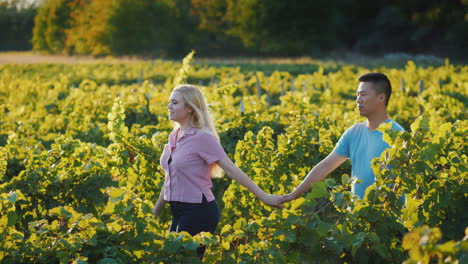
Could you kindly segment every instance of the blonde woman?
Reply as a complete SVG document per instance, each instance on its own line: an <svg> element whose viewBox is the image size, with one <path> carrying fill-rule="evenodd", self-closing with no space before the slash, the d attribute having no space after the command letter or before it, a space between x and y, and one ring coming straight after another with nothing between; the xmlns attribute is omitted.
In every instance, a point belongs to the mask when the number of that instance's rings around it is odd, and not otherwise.
<svg viewBox="0 0 468 264"><path fill-rule="evenodd" d="M211 189L212 185L211 177L220 175L222 169L228 176L241 184L258 197L261 201L270 206L281 207L280 197L276 195L268 195L261 189L243 172L231 161L221 146L204 97L197 87L184 84L174 88L170 96L168 107L170 120L177 122L168 142L165 146L160 162L165 174L165 182L153 211L156 218L165 204L169 202L172 215L171 232L188 231L192 236L204 231L213 233L218 225L220 213ZM203 256L205 248L201 246L198 250L199 257Z"/></svg>

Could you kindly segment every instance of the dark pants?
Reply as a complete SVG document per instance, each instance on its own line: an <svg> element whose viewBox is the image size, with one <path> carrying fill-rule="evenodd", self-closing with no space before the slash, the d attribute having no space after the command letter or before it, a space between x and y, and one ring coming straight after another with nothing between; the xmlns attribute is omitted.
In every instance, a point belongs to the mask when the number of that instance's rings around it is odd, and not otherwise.
<svg viewBox="0 0 468 264"><path fill-rule="evenodd" d="M193 236L201 232L207 232L214 233L218 224L220 215L216 201L207 202L207 201L204 195L203 198L202 203L189 203L173 201L169 202L172 215L172 220L170 228L170 232L178 232L185 231ZM207 246L202 246L197 249L198 256L202 258Z"/></svg>

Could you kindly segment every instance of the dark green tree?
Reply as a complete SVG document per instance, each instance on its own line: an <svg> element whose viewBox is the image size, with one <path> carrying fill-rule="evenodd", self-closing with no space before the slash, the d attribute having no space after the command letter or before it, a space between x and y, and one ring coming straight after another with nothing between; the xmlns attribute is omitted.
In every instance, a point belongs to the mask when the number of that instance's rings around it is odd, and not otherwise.
<svg viewBox="0 0 468 264"><path fill-rule="evenodd" d="M36 6L21 4L18 0L18 3L12 2L12 4L5 2L0 2L0 34L1 38L0 45L0 50L27 50L31 49L31 44L29 41L32 36L32 30L33 23L37 10Z"/></svg>
<svg viewBox="0 0 468 264"><path fill-rule="evenodd" d="M38 10L38 12L34 20L34 24L32 42L33 50L51 53L59 53L63 52L65 45L65 38L66 40L65 30L70 27L70 14L74 5L73 3L80 0L73 1L67 0L48 0L43 3Z"/></svg>

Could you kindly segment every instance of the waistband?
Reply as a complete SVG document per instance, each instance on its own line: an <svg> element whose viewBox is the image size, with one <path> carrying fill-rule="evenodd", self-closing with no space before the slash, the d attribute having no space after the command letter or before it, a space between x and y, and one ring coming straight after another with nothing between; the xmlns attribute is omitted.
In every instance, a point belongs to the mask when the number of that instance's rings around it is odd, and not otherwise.
<svg viewBox="0 0 468 264"><path fill-rule="evenodd" d="M194 205L207 204L216 203L216 200L215 200L208 202L204 194L202 194L202 202L200 203L181 202L179 201L168 201L170 205Z"/></svg>

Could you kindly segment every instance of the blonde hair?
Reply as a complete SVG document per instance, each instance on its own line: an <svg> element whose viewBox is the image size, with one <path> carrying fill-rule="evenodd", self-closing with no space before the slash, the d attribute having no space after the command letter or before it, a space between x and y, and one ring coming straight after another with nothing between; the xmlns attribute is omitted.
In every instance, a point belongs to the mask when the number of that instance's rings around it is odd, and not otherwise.
<svg viewBox="0 0 468 264"><path fill-rule="evenodd" d="M188 84L182 84L175 87L172 92L177 92L181 94L184 99L185 105L191 107L193 111L190 117L190 125L198 129L207 131L213 135L219 140L219 136L217 132L210 114L205 98L199 89L195 86ZM222 173L222 169L215 163L211 168L211 177L216 178L221 177ZM176 122L174 129L179 128L179 124Z"/></svg>

